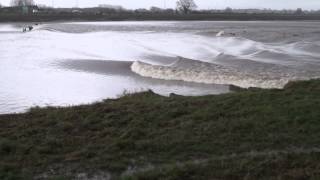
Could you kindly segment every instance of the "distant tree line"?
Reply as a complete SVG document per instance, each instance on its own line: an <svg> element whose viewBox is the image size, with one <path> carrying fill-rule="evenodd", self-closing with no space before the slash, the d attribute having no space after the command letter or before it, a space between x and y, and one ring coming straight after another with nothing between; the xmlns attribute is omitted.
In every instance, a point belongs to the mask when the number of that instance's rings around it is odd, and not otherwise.
<svg viewBox="0 0 320 180"><path fill-rule="evenodd" d="M210 16L210 17L214 15L219 16L223 16L223 15L235 17L245 14L260 15L272 15L276 16L287 15L297 15L320 14L320 10L316 11L309 11L299 8L295 10L289 10L255 9L233 9L230 7L223 9L218 9L198 10L197 5L194 0L176 0L176 8L170 8L164 9L159 7L153 6L148 9L142 8L133 10L124 8L120 6L117 6L105 4L99 5L98 7L88 8L54 8L44 5L39 4L35 6L34 0L11 0L11 6L15 7L17 8L13 8L7 7L0 9L0 13L19 14L20 9L16 7L22 6L34 6L28 9L36 9L36 14L56 15L79 14L90 16L90 15L97 16L123 15L126 16L133 15L142 16L169 16L186 15L200 15L204 16L206 15ZM30 11L28 12L34 13L34 11Z"/></svg>

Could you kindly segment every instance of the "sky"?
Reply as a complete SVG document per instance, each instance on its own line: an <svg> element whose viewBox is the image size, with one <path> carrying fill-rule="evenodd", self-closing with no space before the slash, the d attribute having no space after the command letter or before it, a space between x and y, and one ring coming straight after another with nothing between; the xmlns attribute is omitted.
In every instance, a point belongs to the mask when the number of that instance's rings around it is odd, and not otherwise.
<svg viewBox="0 0 320 180"><path fill-rule="evenodd" d="M226 7L237 8L257 8L264 9L262 8L281 9L294 9L301 8L311 10L309 9L320 10L320 0L195 0L196 4L198 5L199 9L225 9ZM131 9L144 8L148 8L152 6L171 8L175 7L176 0L33 0L38 4L44 4L52 6L53 3L55 7L76 7L78 3L78 7L91 7L96 6L100 4L105 4L120 5L126 8ZM10 5L10 0L0 0L0 4L5 5Z"/></svg>

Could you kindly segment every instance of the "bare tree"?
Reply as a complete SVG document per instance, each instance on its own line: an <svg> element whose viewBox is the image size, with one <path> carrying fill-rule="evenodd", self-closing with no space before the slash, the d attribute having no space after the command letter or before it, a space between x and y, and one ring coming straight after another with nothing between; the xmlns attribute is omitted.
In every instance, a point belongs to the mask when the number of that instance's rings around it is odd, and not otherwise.
<svg viewBox="0 0 320 180"><path fill-rule="evenodd" d="M177 4L177 10L181 12L186 14L193 10L197 8L197 6L195 2L193 1L195 0L178 0L176 4Z"/></svg>
<svg viewBox="0 0 320 180"><path fill-rule="evenodd" d="M164 10L158 7L152 6L151 8L150 6L150 11L153 13L158 13Z"/></svg>
<svg viewBox="0 0 320 180"><path fill-rule="evenodd" d="M229 7L228 7L225 9L225 13L232 13L233 11L233 9Z"/></svg>
<svg viewBox="0 0 320 180"><path fill-rule="evenodd" d="M11 0L11 6L30 6L34 5L34 1L32 0Z"/></svg>
<svg viewBox="0 0 320 180"><path fill-rule="evenodd" d="M304 14L303 13L303 12L302 8L297 8L297 11L296 9L295 14L300 15Z"/></svg>

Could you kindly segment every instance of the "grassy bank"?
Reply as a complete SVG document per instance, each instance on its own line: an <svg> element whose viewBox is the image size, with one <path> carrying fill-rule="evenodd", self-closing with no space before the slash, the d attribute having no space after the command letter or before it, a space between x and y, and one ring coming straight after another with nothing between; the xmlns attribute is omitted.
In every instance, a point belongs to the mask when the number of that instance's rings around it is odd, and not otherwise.
<svg viewBox="0 0 320 180"><path fill-rule="evenodd" d="M109 179L184 179L290 179L320 179L320 79L301 82L290 83L282 90L244 90L234 93L196 97L184 97L173 95L169 97L162 97L151 92L147 92L127 95L115 100L106 100L96 104L65 108L35 108L24 114L0 116L0 179L72 179L76 177L80 179L100 178Z"/></svg>

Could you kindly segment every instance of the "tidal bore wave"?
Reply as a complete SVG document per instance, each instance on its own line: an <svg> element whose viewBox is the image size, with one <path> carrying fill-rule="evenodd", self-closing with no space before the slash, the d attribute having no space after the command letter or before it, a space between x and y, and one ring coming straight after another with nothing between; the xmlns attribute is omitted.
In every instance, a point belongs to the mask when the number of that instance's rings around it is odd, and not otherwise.
<svg viewBox="0 0 320 180"><path fill-rule="evenodd" d="M309 79L306 77L297 76L293 71L292 74L286 73L279 73L277 74L269 72L252 73L244 71L240 71L235 68L220 65L216 64L186 59L181 59L176 62L172 64L167 66L161 65L154 65L147 63L137 61L132 64L131 69L134 72L142 76L160 79L171 80L180 80L189 82L193 82L209 84L230 84L241 87L246 88L252 87L265 88L283 88L289 81L298 80Z"/></svg>
<svg viewBox="0 0 320 180"><path fill-rule="evenodd" d="M320 44L317 40L312 42L304 40L292 41L288 38L285 42L268 43L243 37L233 37L222 35L218 37L210 37L194 34L176 33L169 30L165 33L158 33L157 31L139 32L134 31L141 26L134 27L131 32L123 32L129 27L107 26L93 26L74 24L62 24L54 27L47 26L40 29L54 33L61 34L68 33L82 33L81 38L92 39L99 40L99 44L104 44L104 47L96 47L91 53L88 49L82 49L80 46L75 48L88 55L100 52L102 59L104 52L108 55L105 59L119 60L119 58L126 60L131 59L132 63L131 70L137 74L147 77L165 80L179 80L189 82L212 84L229 84L239 86L245 88L251 87L266 88L282 88L290 81L311 79L320 77L320 73L318 70L320 67L320 55L318 51ZM176 57L185 57L176 61ZM80 42L80 36L76 36ZM171 58L171 62L165 61ZM109 27L109 31L104 31Z"/></svg>

